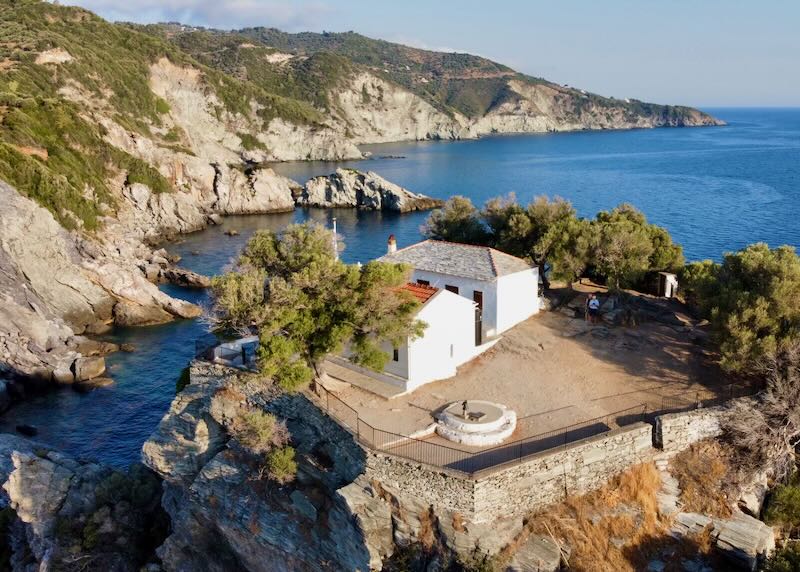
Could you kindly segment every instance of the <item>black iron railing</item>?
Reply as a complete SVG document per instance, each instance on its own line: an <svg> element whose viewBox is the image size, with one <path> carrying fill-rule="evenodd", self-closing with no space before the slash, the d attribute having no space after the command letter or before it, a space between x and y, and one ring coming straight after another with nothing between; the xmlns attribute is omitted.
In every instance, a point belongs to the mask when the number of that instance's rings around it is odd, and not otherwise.
<svg viewBox="0 0 800 572"><path fill-rule="evenodd" d="M697 409L723 405L730 400L755 395L763 388L757 384L751 383L733 383L712 393L710 390L705 390L670 396L663 396L659 414L682 412Z"/></svg>
<svg viewBox="0 0 800 572"><path fill-rule="evenodd" d="M378 428L360 418L358 411L317 383L315 387L321 408L352 433L361 444L373 450L469 475L507 465L518 464L539 453L565 447L577 441L602 434L616 428L647 420L647 409L645 405L640 405L547 432L534 435L479 451L470 451Z"/></svg>
<svg viewBox="0 0 800 572"><path fill-rule="evenodd" d="M614 429L640 422L653 423L656 416L664 414L720 405L732 399L753 395L762 389L754 385L737 383L713 394L709 391L662 397L661 408L648 410L647 404L642 404L546 432L529 436L479 451L471 451L375 427L360 417L359 412L319 384L314 386L320 408L347 430L363 445L371 449L425 464L448 469L469 476L500 467L520 463L539 453L565 448L578 441L606 433ZM196 340L196 358L213 361L213 349L220 343L217 338L210 336Z"/></svg>

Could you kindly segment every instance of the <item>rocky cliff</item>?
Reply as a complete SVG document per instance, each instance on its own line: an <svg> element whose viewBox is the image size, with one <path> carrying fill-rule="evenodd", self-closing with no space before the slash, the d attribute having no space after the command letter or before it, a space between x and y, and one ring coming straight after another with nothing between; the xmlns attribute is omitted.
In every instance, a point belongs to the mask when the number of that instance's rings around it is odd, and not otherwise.
<svg viewBox="0 0 800 572"><path fill-rule="evenodd" d="M40 445L15 436L2 434L0 438L0 512L3 516L0 531L4 548L0 567L20 572L51 570L111 570L123 572L140 570L149 560L156 545L162 543L169 522L160 507L161 488L159 480L142 466L137 466L126 473L91 462L78 461Z"/></svg>
<svg viewBox="0 0 800 572"><path fill-rule="evenodd" d="M475 137L490 133L508 133L674 126L717 125L722 123L706 114L692 108L645 103L637 100L605 97L519 73L504 65L471 54L435 52L368 38L355 33L289 34L273 29L255 28L229 32L166 25L148 27L149 32L165 37L207 65L248 78L283 95L305 101L325 110L332 126L343 125L345 136L360 144L413 139L454 139Z"/></svg>
<svg viewBox="0 0 800 572"><path fill-rule="evenodd" d="M415 193L388 181L373 172L362 172L352 169L340 169L331 175L314 177L305 184L301 193L296 200L297 205L319 207L353 207L369 210L385 210L399 212L406 212L436 208L442 205L443 201Z"/></svg>
<svg viewBox="0 0 800 572"><path fill-rule="evenodd" d="M196 361L191 368L191 383L178 396L143 449L143 461L165 480L163 506L172 519L172 533L157 551L166 571L246 569L256 571L380 570L395 557L408 570L412 558L428 559L431 571L448 569L449 563L471 559L475 551L496 553L520 530L520 522L466 523L458 514L435 510L427 504L387 482L372 481L366 476L367 454L342 427L323 414L306 394L283 395L258 381L248 380L232 370ZM243 401L285 419L297 454L298 472L295 482L280 486L258 476L258 467L241 453L231 432L232 413Z"/></svg>

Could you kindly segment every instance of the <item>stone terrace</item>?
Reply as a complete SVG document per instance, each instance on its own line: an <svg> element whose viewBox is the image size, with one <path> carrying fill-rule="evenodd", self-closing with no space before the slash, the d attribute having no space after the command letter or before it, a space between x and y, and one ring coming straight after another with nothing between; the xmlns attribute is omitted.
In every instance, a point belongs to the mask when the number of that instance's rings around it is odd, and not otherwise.
<svg viewBox="0 0 800 572"><path fill-rule="evenodd" d="M515 410L519 420L517 430L509 441L537 435L646 404L649 412L661 410L666 398L683 398L689 403L698 396L705 400L723 391L721 375L703 345L695 341L703 335L687 318L686 325L647 322L635 328L589 325L581 318L571 317L580 313L584 299L582 294L559 311L543 312L505 333L495 347L461 368L455 377L426 385L409 394L388 399L354 386L335 391L337 396L357 411L360 418L374 427L403 435L413 435L430 427L435 412L452 402L467 399L480 399L504 404ZM439 437L433 436L429 440L455 446Z"/></svg>

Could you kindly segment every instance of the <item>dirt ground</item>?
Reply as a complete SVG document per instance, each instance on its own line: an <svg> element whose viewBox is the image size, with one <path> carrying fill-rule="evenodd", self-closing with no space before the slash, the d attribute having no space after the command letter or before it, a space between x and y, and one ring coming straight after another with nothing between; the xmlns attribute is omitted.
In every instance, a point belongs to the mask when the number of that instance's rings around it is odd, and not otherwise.
<svg viewBox="0 0 800 572"><path fill-rule="evenodd" d="M517 411L518 423L514 438L527 437L625 410L646 405L649 411L662 409L663 397L680 396L690 400L710 397L725 383L710 353L697 341L699 329L693 321L678 311L677 315L685 325L647 321L635 327L587 324L582 315L585 293L593 288L585 287L570 304L553 311L543 311L505 333L495 346L461 368L455 377L428 384L407 395L387 400L352 386L338 394L346 403L358 410L361 418L376 427L406 435L422 430L433 422L433 413L450 403L466 399L482 399L503 404Z"/></svg>

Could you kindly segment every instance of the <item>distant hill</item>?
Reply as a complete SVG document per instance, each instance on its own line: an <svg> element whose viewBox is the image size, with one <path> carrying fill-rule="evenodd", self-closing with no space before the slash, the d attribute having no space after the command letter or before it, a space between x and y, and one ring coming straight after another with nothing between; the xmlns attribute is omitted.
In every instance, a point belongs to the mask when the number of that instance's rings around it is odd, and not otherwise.
<svg viewBox="0 0 800 572"><path fill-rule="evenodd" d="M695 109L606 98L521 74L508 67L477 56L421 50L355 34L288 34L275 29L253 28L233 32L199 29L178 24L140 25L110 23L81 8L61 6L35 0L0 0L0 177L51 210L64 226L94 228L101 213L113 212L119 200L119 184L143 183L156 192L168 192L187 182L175 175L175 163L203 161L224 167L279 160L358 158L357 144L420 139L456 139L498 133L674 126L715 125L717 120Z"/></svg>

